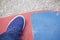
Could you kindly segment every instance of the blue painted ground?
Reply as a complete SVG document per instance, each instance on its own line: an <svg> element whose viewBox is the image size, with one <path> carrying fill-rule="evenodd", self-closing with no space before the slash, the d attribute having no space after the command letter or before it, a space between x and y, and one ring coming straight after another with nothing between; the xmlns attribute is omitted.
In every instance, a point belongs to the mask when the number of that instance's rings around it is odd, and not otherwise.
<svg viewBox="0 0 60 40"><path fill-rule="evenodd" d="M33 32L32 30L33 34L34 40L60 40L60 14L56 12L36 12L32 14L31 17L32 24L32 28Z"/></svg>

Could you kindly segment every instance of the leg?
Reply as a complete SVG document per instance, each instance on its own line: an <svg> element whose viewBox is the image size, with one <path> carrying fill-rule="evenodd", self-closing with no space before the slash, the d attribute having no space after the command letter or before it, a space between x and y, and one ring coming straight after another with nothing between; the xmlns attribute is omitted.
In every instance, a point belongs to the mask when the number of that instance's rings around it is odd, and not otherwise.
<svg viewBox="0 0 60 40"><path fill-rule="evenodd" d="M19 36L21 35L25 25L25 20L23 16L17 16L13 18L8 26L7 31L1 35L0 36L0 40L19 40Z"/></svg>

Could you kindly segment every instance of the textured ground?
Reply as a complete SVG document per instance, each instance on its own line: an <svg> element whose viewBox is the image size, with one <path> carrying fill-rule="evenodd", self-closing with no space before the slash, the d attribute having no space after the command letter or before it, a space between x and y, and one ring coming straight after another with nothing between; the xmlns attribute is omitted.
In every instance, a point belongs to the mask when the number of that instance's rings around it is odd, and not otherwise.
<svg viewBox="0 0 60 40"><path fill-rule="evenodd" d="M60 10L60 0L0 0L0 17L10 16L11 15L16 14L20 14L24 12L31 11L39 9L42 10L40 9L45 10Z"/></svg>

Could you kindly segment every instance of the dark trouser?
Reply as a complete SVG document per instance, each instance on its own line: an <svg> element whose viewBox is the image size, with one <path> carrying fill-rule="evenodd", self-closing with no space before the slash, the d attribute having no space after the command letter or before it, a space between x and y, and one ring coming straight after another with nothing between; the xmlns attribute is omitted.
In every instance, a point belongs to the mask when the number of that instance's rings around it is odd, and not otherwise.
<svg viewBox="0 0 60 40"><path fill-rule="evenodd" d="M20 40L19 37L19 35L12 33L4 33L0 35L0 40Z"/></svg>

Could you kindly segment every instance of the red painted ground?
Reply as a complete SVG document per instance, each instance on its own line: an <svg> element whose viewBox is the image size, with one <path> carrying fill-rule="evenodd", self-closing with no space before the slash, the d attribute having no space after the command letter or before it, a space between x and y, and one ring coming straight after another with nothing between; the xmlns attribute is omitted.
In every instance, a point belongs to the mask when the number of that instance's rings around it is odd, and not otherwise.
<svg viewBox="0 0 60 40"><path fill-rule="evenodd" d="M26 23L25 28L22 35L21 36L21 40L33 40L32 34L32 30L30 18L30 13L24 13L26 14L22 14L25 18L26 19ZM6 31L7 27L7 26L12 18L14 18L16 15L7 17L3 18L0 18L0 34L4 33Z"/></svg>

